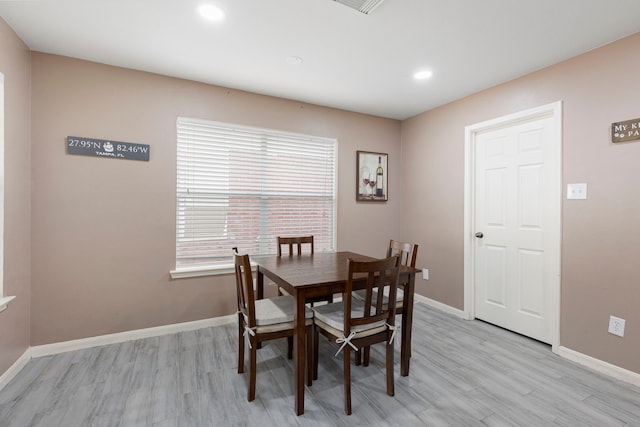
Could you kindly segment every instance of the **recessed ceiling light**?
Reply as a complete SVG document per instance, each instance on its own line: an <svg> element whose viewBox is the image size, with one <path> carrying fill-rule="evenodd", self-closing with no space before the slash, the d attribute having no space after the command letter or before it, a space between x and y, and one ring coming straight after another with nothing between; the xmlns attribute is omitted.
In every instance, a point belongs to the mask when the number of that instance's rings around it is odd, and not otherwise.
<svg viewBox="0 0 640 427"><path fill-rule="evenodd" d="M433 72L428 70L421 70L423 71L419 71L414 74L414 78L417 80L423 80L428 79L433 76Z"/></svg>
<svg viewBox="0 0 640 427"><path fill-rule="evenodd" d="M204 4L199 7L198 11L202 17L208 20L213 21L220 21L224 19L225 15L223 11L219 8L213 5L209 4Z"/></svg>

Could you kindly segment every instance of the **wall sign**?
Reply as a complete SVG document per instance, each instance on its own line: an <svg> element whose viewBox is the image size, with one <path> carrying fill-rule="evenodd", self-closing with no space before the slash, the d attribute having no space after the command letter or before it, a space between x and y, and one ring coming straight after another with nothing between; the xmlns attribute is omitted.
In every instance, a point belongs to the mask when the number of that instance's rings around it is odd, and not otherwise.
<svg viewBox="0 0 640 427"><path fill-rule="evenodd" d="M612 123L611 130L612 128L612 141L613 143L629 141L634 140L640 140L640 118L616 123Z"/></svg>
<svg viewBox="0 0 640 427"><path fill-rule="evenodd" d="M113 141L82 137L68 136L66 142L68 154L72 154L89 156L149 161L150 150L150 146L146 144L140 144L125 142Z"/></svg>

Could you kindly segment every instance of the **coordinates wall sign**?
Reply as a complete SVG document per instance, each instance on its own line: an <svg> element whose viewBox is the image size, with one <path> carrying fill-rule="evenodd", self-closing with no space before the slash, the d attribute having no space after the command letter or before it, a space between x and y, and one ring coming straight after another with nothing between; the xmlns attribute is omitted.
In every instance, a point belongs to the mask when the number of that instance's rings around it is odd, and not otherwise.
<svg viewBox="0 0 640 427"><path fill-rule="evenodd" d="M100 157L149 161L150 150L150 146L146 144L140 144L125 142L104 140L84 137L68 136L66 141L67 153L71 154Z"/></svg>
<svg viewBox="0 0 640 427"><path fill-rule="evenodd" d="M612 131L612 142L616 143L634 140L640 140L640 118L637 119L629 120L621 122L613 123L611 127Z"/></svg>

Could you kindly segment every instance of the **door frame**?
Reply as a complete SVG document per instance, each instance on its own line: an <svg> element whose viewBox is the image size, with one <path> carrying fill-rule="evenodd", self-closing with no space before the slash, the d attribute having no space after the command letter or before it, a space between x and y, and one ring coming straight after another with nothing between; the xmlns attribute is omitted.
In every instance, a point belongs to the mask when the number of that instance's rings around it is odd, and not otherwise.
<svg viewBox="0 0 640 427"><path fill-rule="evenodd" d="M475 163L476 137L480 133L497 129L540 118L552 117L552 147L553 153L557 160L557 165L549 172L554 174L553 180L557 183L554 193L549 197L555 201L548 208L554 211L553 215L556 219L549 229L558 237L551 256L555 259L554 264L553 280L551 284L551 298L549 302L551 306L552 350L556 355L559 351L560 329L560 281L561 249L561 215L562 193L562 101L551 103L494 119L471 125L465 127L465 170L464 193L464 317L468 320L475 319L475 278L476 248L474 236L475 210Z"/></svg>

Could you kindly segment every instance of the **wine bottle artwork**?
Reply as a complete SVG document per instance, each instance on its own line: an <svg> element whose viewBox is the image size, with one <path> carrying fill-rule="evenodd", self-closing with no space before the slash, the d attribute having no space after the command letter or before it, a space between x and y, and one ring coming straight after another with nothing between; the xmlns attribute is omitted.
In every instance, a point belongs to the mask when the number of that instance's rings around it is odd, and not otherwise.
<svg viewBox="0 0 640 427"><path fill-rule="evenodd" d="M388 200L388 154L384 153L357 151L356 176L356 201L385 202Z"/></svg>

